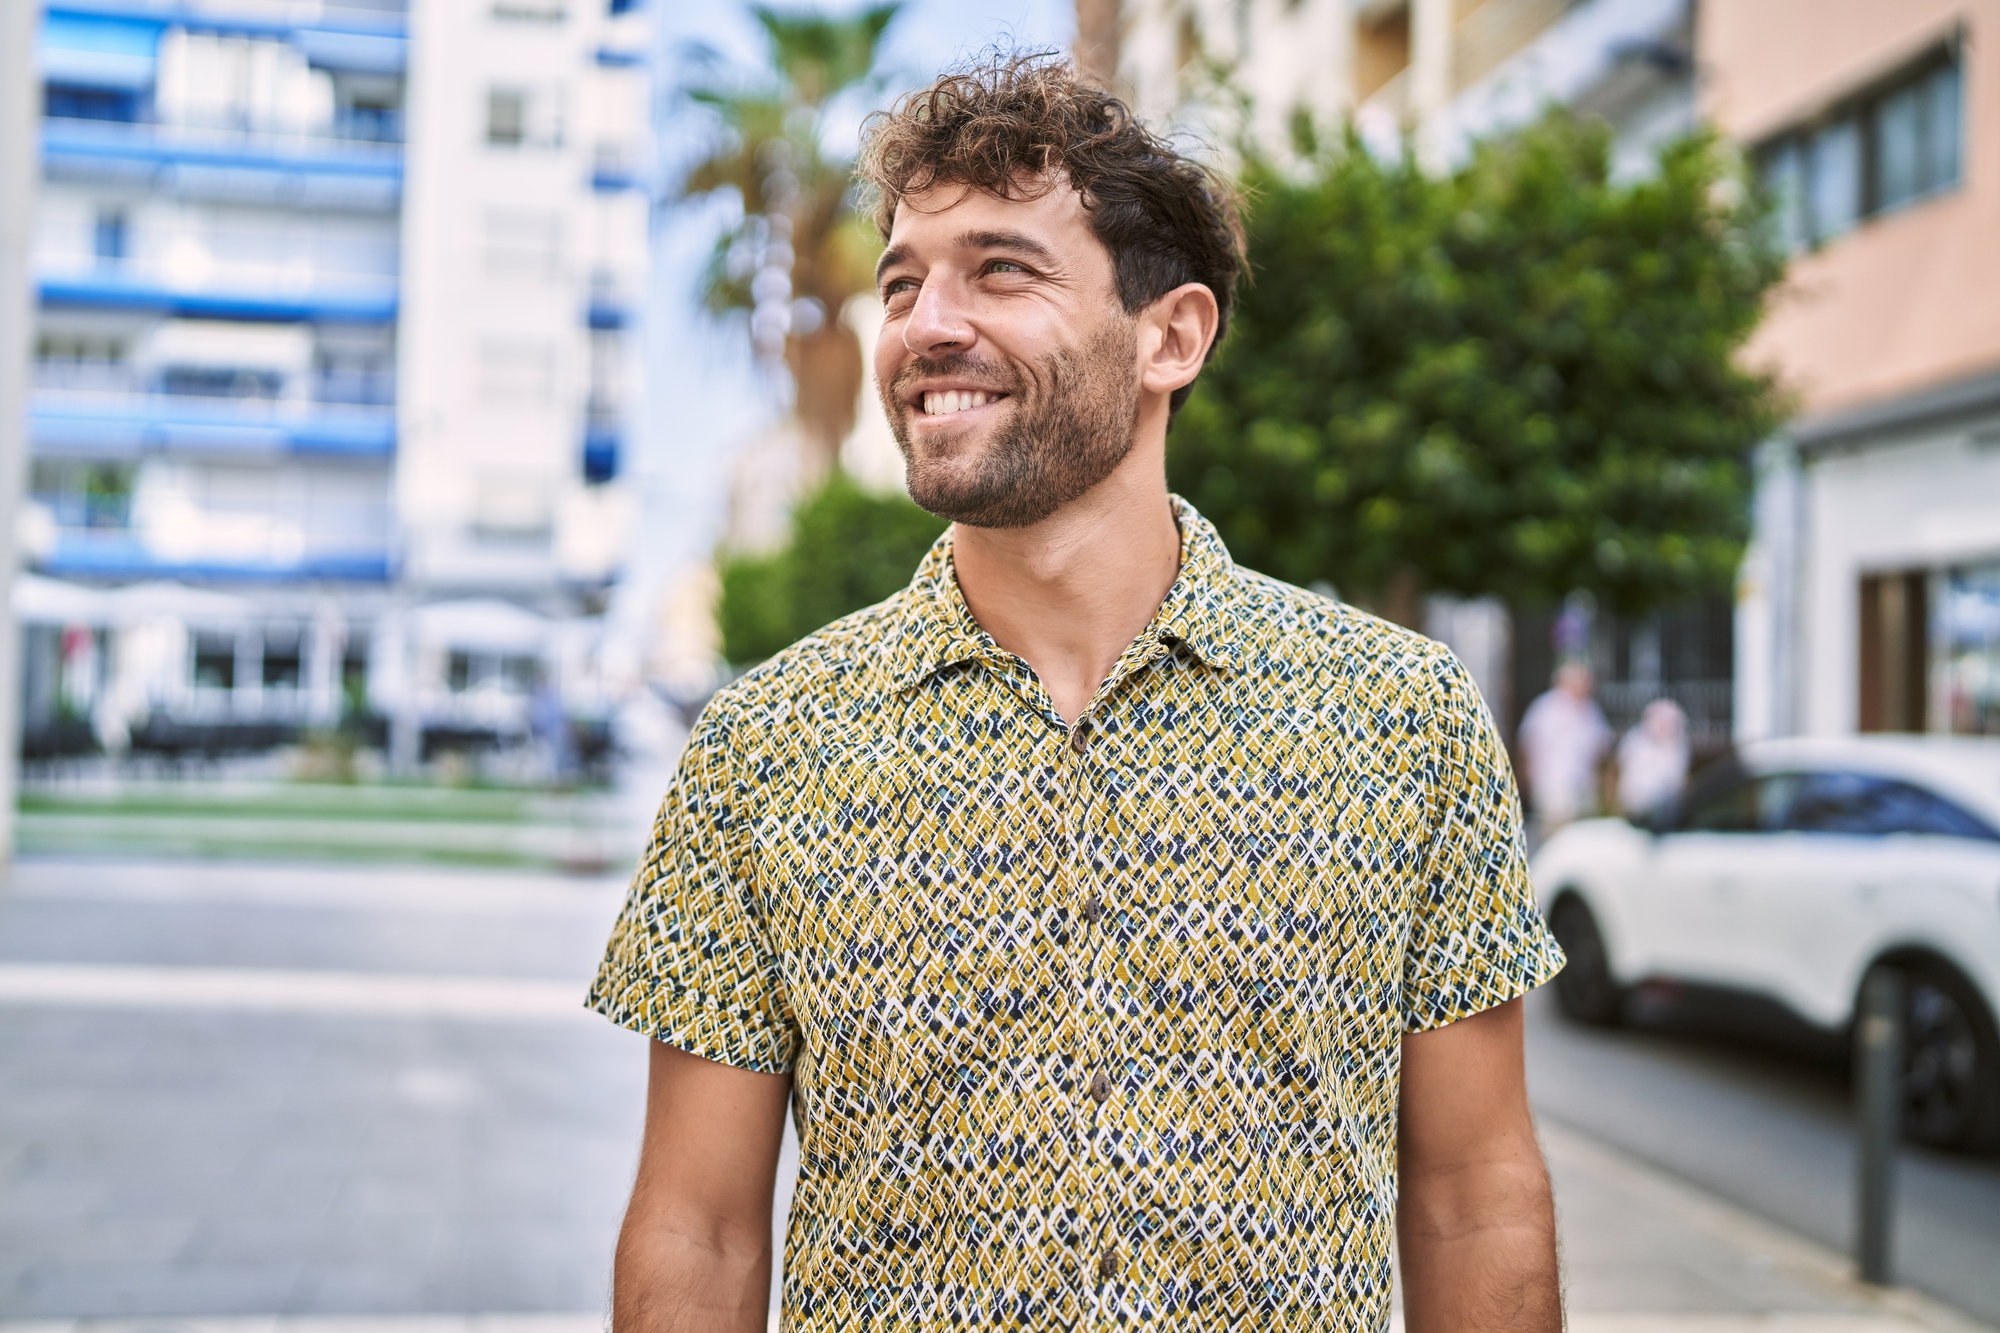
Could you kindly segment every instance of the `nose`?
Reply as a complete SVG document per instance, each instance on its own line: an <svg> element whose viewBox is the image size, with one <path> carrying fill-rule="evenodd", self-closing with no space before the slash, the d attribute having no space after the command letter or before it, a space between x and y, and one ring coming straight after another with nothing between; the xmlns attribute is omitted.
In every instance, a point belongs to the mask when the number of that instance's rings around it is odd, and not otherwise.
<svg viewBox="0 0 2000 1333"><path fill-rule="evenodd" d="M932 356L947 352L964 352L977 340L962 286L939 274L933 274L920 288L903 331L903 341L909 351L918 355Z"/></svg>

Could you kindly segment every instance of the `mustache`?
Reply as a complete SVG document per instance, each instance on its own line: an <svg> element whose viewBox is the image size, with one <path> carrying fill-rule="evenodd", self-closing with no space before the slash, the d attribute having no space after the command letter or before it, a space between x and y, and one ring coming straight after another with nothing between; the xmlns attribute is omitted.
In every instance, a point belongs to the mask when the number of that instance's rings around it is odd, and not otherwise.
<svg viewBox="0 0 2000 1333"><path fill-rule="evenodd" d="M895 376L890 388L898 404L906 401L906 391L917 382L927 378L948 377L970 381L982 387L1017 394L1021 380L1020 375L1002 363L994 363L967 353L951 353L940 357L917 356Z"/></svg>

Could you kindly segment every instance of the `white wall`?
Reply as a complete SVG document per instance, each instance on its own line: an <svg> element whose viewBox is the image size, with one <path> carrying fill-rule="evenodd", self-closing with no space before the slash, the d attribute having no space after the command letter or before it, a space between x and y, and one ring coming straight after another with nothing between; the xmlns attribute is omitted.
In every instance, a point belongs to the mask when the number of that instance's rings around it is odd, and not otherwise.
<svg viewBox="0 0 2000 1333"><path fill-rule="evenodd" d="M1867 573L1943 567L2000 556L2000 414L1982 421L1911 433L1897 442L1830 452L1808 464L1804 480L1804 558L1801 579L1800 727L1808 735L1850 734L1858 727L1858 578Z"/></svg>

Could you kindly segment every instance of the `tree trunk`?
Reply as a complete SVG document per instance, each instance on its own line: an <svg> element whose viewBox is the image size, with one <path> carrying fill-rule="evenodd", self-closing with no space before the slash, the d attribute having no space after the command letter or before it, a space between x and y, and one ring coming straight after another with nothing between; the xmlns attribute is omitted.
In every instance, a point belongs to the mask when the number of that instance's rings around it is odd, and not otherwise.
<svg viewBox="0 0 2000 1333"><path fill-rule="evenodd" d="M1419 632L1423 631L1423 590L1415 569L1402 565L1394 571L1383 587L1356 595L1351 599L1360 608L1391 623Z"/></svg>
<svg viewBox="0 0 2000 1333"><path fill-rule="evenodd" d="M810 335L789 339L787 352L796 388L796 414L807 442L806 477L808 484L825 474L837 461L840 447L856 421L857 400L865 371L863 355L856 336L836 312L830 313L825 324Z"/></svg>
<svg viewBox="0 0 2000 1333"><path fill-rule="evenodd" d="M1111 88L1117 75L1120 40L1120 0L1076 0L1077 35L1074 50L1076 65L1080 74L1100 87Z"/></svg>

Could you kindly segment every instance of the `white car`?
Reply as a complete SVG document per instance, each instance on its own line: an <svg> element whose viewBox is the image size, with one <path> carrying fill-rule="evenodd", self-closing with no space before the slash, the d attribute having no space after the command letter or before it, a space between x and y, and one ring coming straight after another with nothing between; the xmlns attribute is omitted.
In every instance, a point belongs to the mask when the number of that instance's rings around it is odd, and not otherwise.
<svg viewBox="0 0 2000 1333"><path fill-rule="evenodd" d="M1701 773L1676 805L1643 823L1598 818L1566 826L1538 850L1532 865L1543 908L1571 960L1555 985L1564 1010L1584 1022L1617 1023L1634 984L1659 979L1768 997L1825 1032L1850 1033L1864 979L1873 967L1896 967L1906 973L1906 1133L1931 1145L1978 1151L2000 1143L2000 740L1861 737L1759 742Z"/></svg>

